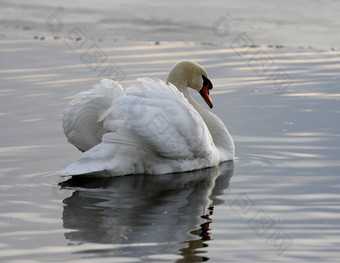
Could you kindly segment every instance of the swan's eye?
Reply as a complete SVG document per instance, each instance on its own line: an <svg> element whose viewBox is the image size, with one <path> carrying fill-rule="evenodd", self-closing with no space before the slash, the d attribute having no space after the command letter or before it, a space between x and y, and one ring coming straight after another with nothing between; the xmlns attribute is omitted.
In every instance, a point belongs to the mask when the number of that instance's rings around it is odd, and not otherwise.
<svg viewBox="0 0 340 263"><path fill-rule="evenodd" d="M210 91L213 87L213 86L211 82L208 78L203 75L202 76L203 80L203 84L202 88L208 88ZM207 86L209 87L206 87Z"/></svg>

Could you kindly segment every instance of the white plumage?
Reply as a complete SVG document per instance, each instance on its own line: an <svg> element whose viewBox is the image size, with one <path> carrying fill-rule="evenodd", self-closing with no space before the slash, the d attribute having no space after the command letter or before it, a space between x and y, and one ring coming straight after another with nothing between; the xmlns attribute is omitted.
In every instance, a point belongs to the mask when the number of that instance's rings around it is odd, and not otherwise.
<svg viewBox="0 0 340 263"><path fill-rule="evenodd" d="M62 176L86 174L101 171L107 171L110 176L141 173L160 174L193 170L213 166L223 161L232 159L234 155L234 144L227 130L221 121L216 116L199 105L194 103L192 98L184 92L180 92L181 87L159 80L147 78L138 79L139 84L125 89L115 81L106 79L89 91L77 94L75 99L71 101L64 113L63 124L64 131L68 141L84 152L78 161L74 162L61 172ZM207 127L214 115L220 121L215 121L216 127ZM215 129L222 129L222 133L227 138L220 138L214 139L212 135L216 134L220 137L221 132ZM219 141L227 145L218 145ZM203 119L208 118L208 122Z"/></svg>

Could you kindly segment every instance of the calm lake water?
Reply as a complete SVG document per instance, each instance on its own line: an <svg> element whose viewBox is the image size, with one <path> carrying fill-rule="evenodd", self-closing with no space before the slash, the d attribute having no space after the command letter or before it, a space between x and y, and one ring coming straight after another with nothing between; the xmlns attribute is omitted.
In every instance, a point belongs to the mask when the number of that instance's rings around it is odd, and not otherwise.
<svg viewBox="0 0 340 263"><path fill-rule="evenodd" d="M1 38L0 43L1 62L0 67L0 116L1 120L0 161L0 262L198 262L202 261L217 262L338 262L340 242L340 182L339 177L340 135L340 60L339 51L311 49L267 48L241 48L237 46L196 45L181 43L150 43L110 42L47 40ZM214 85L212 96L215 105L213 110L227 126L235 141L237 158L218 167L186 173L155 176L145 175L77 180L59 178L58 172L78 158L80 153L65 140L61 125L62 112L75 93L89 89L107 75L123 80L123 85L132 85L137 77L146 76L165 79L169 68L180 59L195 60L206 68ZM197 95L196 100L203 102Z"/></svg>

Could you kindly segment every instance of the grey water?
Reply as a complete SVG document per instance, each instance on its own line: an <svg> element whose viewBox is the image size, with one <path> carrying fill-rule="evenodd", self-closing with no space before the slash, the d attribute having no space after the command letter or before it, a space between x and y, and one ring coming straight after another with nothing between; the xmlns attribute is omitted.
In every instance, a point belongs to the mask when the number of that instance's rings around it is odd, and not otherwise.
<svg viewBox="0 0 340 263"><path fill-rule="evenodd" d="M0 213L0 257L2 262L93 262L183 262L197 262L207 260L214 262L280 262L293 261L336 262L339 255L339 138L339 52L319 49L298 49L252 48L247 55L240 57L240 50L225 46L172 43L156 45L152 43L98 43L99 48L107 55L109 63L124 73L123 85L132 85L140 75L165 79L169 68L179 59L192 59L205 66L214 85L211 95L215 105L213 110L227 126L235 141L237 159L217 167L188 173L157 176L144 175L88 180L64 179L58 177L59 171L78 158L80 153L66 141L61 128L62 111L77 92L91 88L101 77L80 59L84 50L73 51L62 41L40 41L32 39L5 39L0 40L1 64L1 149L0 188L1 194ZM273 81L265 74L259 75L248 57L263 51L274 61L271 70L284 70L289 80ZM197 100L203 102L199 96L195 96Z"/></svg>
<svg viewBox="0 0 340 263"><path fill-rule="evenodd" d="M340 134L340 53L337 49L338 37L335 33L339 20L337 14L339 6L335 1L301 1L297 7L287 0L278 5L262 1L260 6L246 0L242 6L237 2L215 1L195 5L196 16L186 16L194 2L187 2L176 17L170 15L175 11L170 2L163 6L153 3L155 14L144 17L150 7L136 1L90 3L79 10L79 1L61 1L59 6L52 2L30 1L16 1L1 1L0 68L0 197L0 262L276 262L337 262L340 255L340 182L339 178ZM80 152L66 141L61 125L62 112L76 93L87 90L106 77L117 79L125 86L133 85L139 76L166 79L169 69L181 59L194 60L205 67L214 86L211 95L214 105L213 111L225 123L235 142L236 158L217 167L184 173L164 175L137 175L109 178L59 178L59 172L79 157ZM48 30L48 18L57 11L64 24L58 34ZM214 32L214 24L222 16L224 26L230 27L228 34ZM197 102L205 103L198 94L193 94Z"/></svg>

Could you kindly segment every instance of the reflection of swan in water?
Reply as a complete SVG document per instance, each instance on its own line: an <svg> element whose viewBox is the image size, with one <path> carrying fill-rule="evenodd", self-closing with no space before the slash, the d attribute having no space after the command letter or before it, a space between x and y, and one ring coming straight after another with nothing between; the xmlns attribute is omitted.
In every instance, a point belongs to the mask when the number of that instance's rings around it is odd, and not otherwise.
<svg viewBox="0 0 340 263"><path fill-rule="evenodd" d="M203 260L202 256L196 255L196 248L207 246L203 243L211 237L208 230L212 225L210 219L214 206L222 202L217 196L223 194L223 190L227 188L233 172L233 161L223 163L216 167L184 173L161 175L135 175L122 177L76 178L61 183L62 187L75 190L72 195L64 200L65 205L63 215L64 228L71 229L64 235L73 244L91 243L108 244L116 244L120 245L119 251L96 251L96 256L107 256L111 255L120 256L144 257L149 255L168 254L181 254L185 259Z"/></svg>

